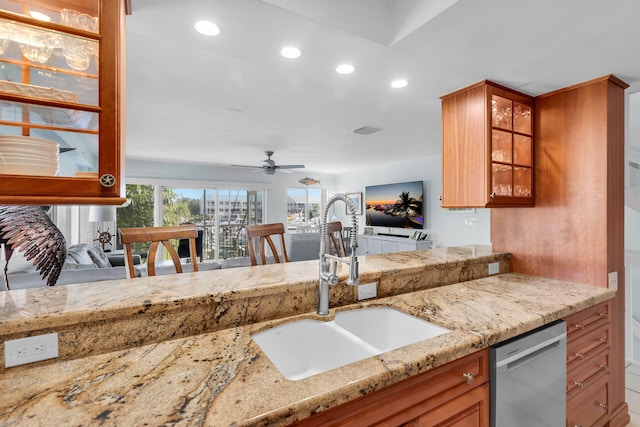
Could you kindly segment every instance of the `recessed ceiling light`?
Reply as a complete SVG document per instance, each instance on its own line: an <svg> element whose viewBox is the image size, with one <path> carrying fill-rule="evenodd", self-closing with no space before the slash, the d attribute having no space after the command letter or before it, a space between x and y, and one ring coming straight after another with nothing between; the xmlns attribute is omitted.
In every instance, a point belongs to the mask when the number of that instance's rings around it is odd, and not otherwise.
<svg viewBox="0 0 640 427"><path fill-rule="evenodd" d="M287 47L282 48L281 52L280 52L283 57L290 59L295 59L301 56L301 50L296 47L291 46L287 46Z"/></svg>
<svg viewBox="0 0 640 427"><path fill-rule="evenodd" d="M399 79L391 82L390 85L393 88L403 88L407 86L408 85L408 81L407 80Z"/></svg>
<svg viewBox="0 0 640 427"><path fill-rule="evenodd" d="M354 72L355 70L354 66L350 64L341 64L337 66L336 71L337 72L341 74L350 74Z"/></svg>
<svg viewBox="0 0 640 427"><path fill-rule="evenodd" d="M194 26L197 31L202 34L208 36L217 36L220 32L220 28L214 22L202 20L197 22Z"/></svg>
<svg viewBox="0 0 640 427"><path fill-rule="evenodd" d="M51 17L43 13L35 11L30 11L29 13L32 18L42 21L47 22L51 21Z"/></svg>

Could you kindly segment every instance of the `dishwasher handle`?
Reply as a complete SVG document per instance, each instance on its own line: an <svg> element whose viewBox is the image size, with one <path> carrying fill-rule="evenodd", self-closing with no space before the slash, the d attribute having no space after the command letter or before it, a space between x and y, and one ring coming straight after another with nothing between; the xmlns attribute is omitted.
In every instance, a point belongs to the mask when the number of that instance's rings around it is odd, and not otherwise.
<svg viewBox="0 0 640 427"><path fill-rule="evenodd" d="M562 333L554 337L539 343L525 350L510 357L497 361L496 367L500 368L506 365L508 370L516 369L527 364L541 356L542 356L558 348L562 340L566 339L566 333Z"/></svg>

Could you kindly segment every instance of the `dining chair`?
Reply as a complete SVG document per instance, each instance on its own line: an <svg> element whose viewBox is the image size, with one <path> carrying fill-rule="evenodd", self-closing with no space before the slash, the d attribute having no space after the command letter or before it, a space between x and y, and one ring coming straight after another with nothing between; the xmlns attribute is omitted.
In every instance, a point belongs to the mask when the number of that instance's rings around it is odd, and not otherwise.
<svg viewBox="0 0 640 427"><path fill-rule="evenodd" d="M184 238L189 239L189 243L191 263L193 272L198 272L197 260L196 241L197 233L196 226L192 224L187 225L155 227L121 228L119 231L120 239L123 245L125 254L125 262L128 278L136 277L133 265L133 258L132 243L150 243L147 258L147 276L156 276L156 270L155 261L159 246L162 244L168 252L176 270L177 274L183 271L179 256L170 240Z"/></svg>
<svg viewBox="0 0 640 427"><path fill-rule="evenodd" d="M343 236L343 230L342 223L338 221L327 223L327 247L330 253L335 255L339 257L347 257L346 249Z"/></svg>
<svg viewBox="0 0 640 427"><path fill-rule="evenodd" d="M266 249L265 243L269 245L275 263L289 262L284 238L285 228L283 223L274 223L270 224L248 225L245 227L247 238L251 265L254 266L258 264L254 243L254 239L259 238L260 259L262 264L267 264ZM273 238L277 238L278 235L282 253L279 254Z"/></svg>

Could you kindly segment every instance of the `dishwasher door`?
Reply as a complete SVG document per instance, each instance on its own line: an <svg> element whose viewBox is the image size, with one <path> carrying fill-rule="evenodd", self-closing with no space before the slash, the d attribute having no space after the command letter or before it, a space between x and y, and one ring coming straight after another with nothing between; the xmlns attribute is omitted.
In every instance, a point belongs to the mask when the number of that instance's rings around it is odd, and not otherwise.
<svg viewBox="0 0 640 427"><path fill-rule="evenodd" d="M566 324L562 321L558 321L499 344L490 348L490 357L491 427L557 427L566 425Z"/></svg>

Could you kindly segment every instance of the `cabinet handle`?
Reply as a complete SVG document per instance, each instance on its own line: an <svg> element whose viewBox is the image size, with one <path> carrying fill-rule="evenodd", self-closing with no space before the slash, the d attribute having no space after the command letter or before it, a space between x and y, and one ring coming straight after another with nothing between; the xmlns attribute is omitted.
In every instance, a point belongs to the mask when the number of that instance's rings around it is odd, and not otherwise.
<svg viewBox="0 0 640 427"><path fill-rule="evenodd" d="M583 386L583 382L574 381L574 383L577 387L581 389Z"/></svg>
<svg viewBox="0 0 640 427"><path fill-rule="evenodd" d="M493 192L493 194L492 192L490 196L491 198L495 198L497 197L497 193Z"/></svg>
<svg viewBox="0 0 640 427"><path fill-rule="evenodd" d="M606 312L602 312L601 314L600 312L600 317L604 318L608 318L608 313Z"/></svg>
<svg viewBox="0 0 640 427"><path fill-rule="evenodd" d="M473 373L463 373L462 375L465 380L466 380L467 384L471 384L474 380L474 378L475 378Z"/></svg>
<svg viewBox="0 0 640 427"><path fill-rule="evenodd" d="M581 425L574 425L574 427L584 427Z"/></svg>
<svg viewBox="0 0 640 427"><path fill-rule="evenodd" d="M574 327L577 329L583 329L584 327L584 325L579 323L575 324L574 323Z"/></svg>
<svg viewBox="0 0 640 427"><path fill-rule="evenodd" d="M575 353L575 356L581 360L585 359L584 358L584 354L582 353Z"/></svg>
<svg viewBox="0 0 640 427"><path fill-rule="evenodd" d="M604 403L599 403L599 406L605 410L606 412L608 409L608 405Z"/></svg>
<svg viewBox="0 0 640 427"><path fill-rule="evenodd" d="M608 343L608 339L606 338L600 338L600 342L606 344Z"/></svg>
<svg viewBox="0 0 640 427"><path fill-rule="evenodd" d="M608 368L609 367L605 364L599 364L599 367L604 370L607 370Z"/></svg>

